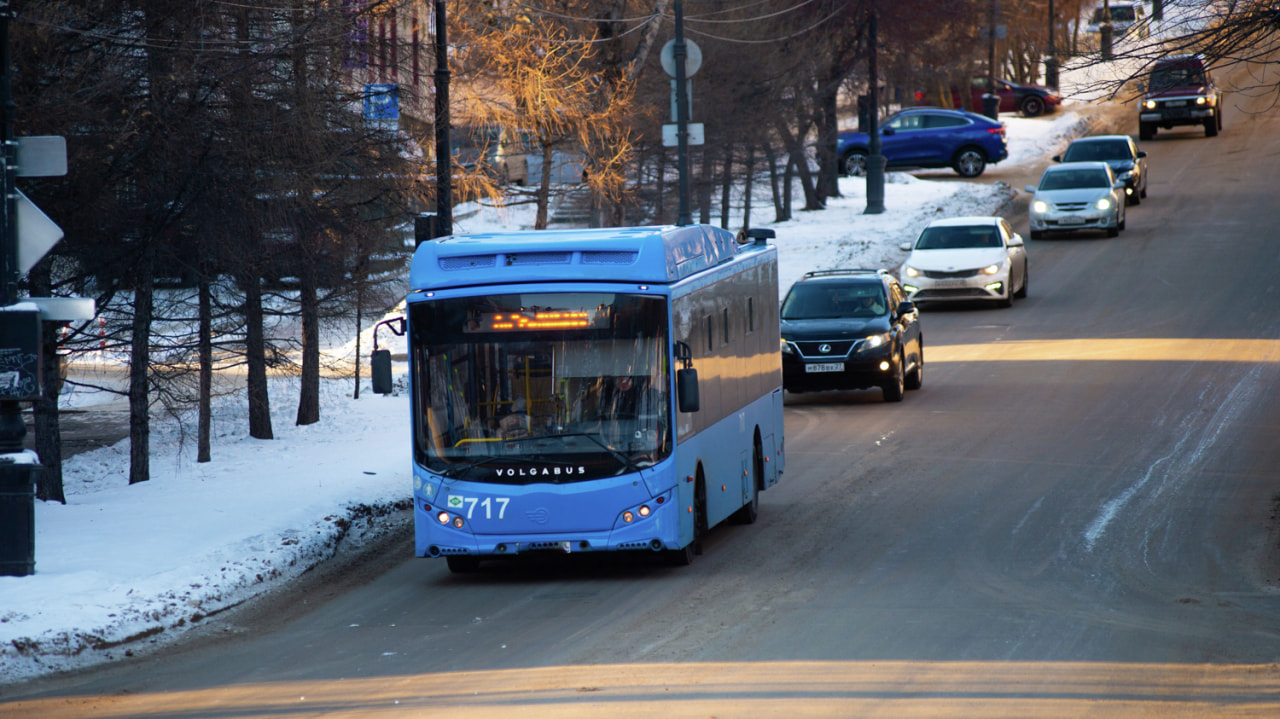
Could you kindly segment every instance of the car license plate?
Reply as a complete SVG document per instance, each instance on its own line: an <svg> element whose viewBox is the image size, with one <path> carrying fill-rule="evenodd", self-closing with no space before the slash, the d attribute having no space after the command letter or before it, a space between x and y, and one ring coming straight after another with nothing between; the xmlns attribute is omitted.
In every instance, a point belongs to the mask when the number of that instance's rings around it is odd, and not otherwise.
<svg viewBox="0 0 1280 719"><path fill-rule="evenodd" d="M955 279L951 279L947 280L938 280L934 282L934 287L939 289L958 288L965 287L967 283L963 280Z"/></svg>
<svg viewBox="0 0 1280 719"><path fill-rule="evenodd" d="M1085 220L1083 217L1075 216L1065 216L1060 219L1060 224L1067 225L1080 225L1084 224Z"/></svg>
<svg viewBox="0 0 1280 719"><path fill-rule="evenodd" d="M1166 107L1182 107L1186 105L1186 100L1174 100L1166 102Z"/></svg>
<svg viewBox="0 0 1280 719"><path fill-rule="evenodd" d="M843 371L844 367L842 363L817 363L804 365L806 373L833 372Z"/></svg>

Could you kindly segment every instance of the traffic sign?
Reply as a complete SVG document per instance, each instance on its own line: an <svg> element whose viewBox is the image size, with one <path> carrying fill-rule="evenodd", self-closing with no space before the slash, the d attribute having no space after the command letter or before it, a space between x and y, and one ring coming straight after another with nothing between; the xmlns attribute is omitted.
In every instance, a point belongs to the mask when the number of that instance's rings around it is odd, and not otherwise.
<svg viewBox="0 0 1280 719"><path fill-rule="evenodd" d="M17 196L18 243L17 252L18 274L26 274L64 235L62 229L48 217L23 193L15 188Z"/></svg>
<svg viewBox="0 0 1280 719"><path fill-rule="evenodd" d="M688 139L687 144L691 146L699 146L704 144L704 127L703 123L688 123ZM678 123L663 124L663 146L670 147L674 147L678 146Z"/></svg>
<svg viewBox="0 0 1280 719"><path fill-rule="evenodd" d="M65 176L67 172L66 138L59 136L25 136L17 138L17 177L44 177Z"/></svg>
<svg viewBox="0 0 1280 719"><path fill-rule="evenodd" d="M695 74L702 64L702 53L697 44L690 40L685 40L686 51L685 66L685 78L690 77ZM660 52L660 58L663 69L670 76L675 78L676 68L674 54L675 41L673 38L665 44Z"/></svg>

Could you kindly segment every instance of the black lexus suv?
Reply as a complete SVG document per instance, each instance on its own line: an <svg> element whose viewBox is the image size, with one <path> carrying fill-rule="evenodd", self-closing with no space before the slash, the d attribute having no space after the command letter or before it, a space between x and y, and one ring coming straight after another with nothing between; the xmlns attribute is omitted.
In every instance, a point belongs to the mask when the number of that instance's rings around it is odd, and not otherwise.
<svg viewBox="0 0 1280 719"><path fill-rule="evenodd" d="M897 279L884 269L838 269L808 272L789 289L781 305L783 384L788 392L881 388L885 402L902 401L905 389L918 389L923 383L923 339L917 308L906 296Z"/></svg>

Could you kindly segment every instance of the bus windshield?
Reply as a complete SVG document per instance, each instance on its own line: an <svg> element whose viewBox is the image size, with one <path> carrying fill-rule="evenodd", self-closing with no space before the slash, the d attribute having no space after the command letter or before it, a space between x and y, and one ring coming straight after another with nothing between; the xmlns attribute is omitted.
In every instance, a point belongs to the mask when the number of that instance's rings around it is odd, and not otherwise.
<svg viewBox="0 0 1280 719"><path fill-rule="evenodd" d="M671 453L667 318L666 299L647 295L599 293L524 293L412 302L409 311L413 368L414 453L417 463L441 475L473 481L515 484L576 482L636 471L656 464Z"/></svg>

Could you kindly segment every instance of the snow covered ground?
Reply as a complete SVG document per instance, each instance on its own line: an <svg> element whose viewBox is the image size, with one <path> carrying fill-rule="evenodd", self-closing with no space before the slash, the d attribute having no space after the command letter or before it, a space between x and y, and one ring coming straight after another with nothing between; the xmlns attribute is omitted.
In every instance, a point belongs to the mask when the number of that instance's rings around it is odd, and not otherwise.
<svg viewBox="0 0 1280 719"><path fill-rule="evenodd" d="M230 396L216 406L212 463L197 464L191 429L160 418L152 426L151 481L128 486L128 441L70 458L64 466L67 504L36 503L35 575L0 579L0 682L12 682L137 654L174 639L219 611L282 585L341 549L381 536L410 500L409 416L407 396L376 396L365 383L354 401L351 380L327 380L322 387L322 421L307 427L293 426L298 388L295 380L272 380L273 441L248 438L245 398ZM830 201L825 210L801 213L786 223L763 223L773 212L766 196L754 201L753 225L776 229L782 291L807 270L846 266L896 268L905 255L898 248L932 218L995 213L1015 192L1005 182L967 183L948 171L929 171L922 179L907 173L889 173L883 215L865 215L865 180L842 178L843 198ZM997 167L1042 162L1087 129L1091 105L1073 102L1057 114L1035 119L1004 116L1012 156ZM531 209L481 212L459 222L459 233L526 228L532 224ZM73 400L80 407L95 401L81 391Z"/></svg>

